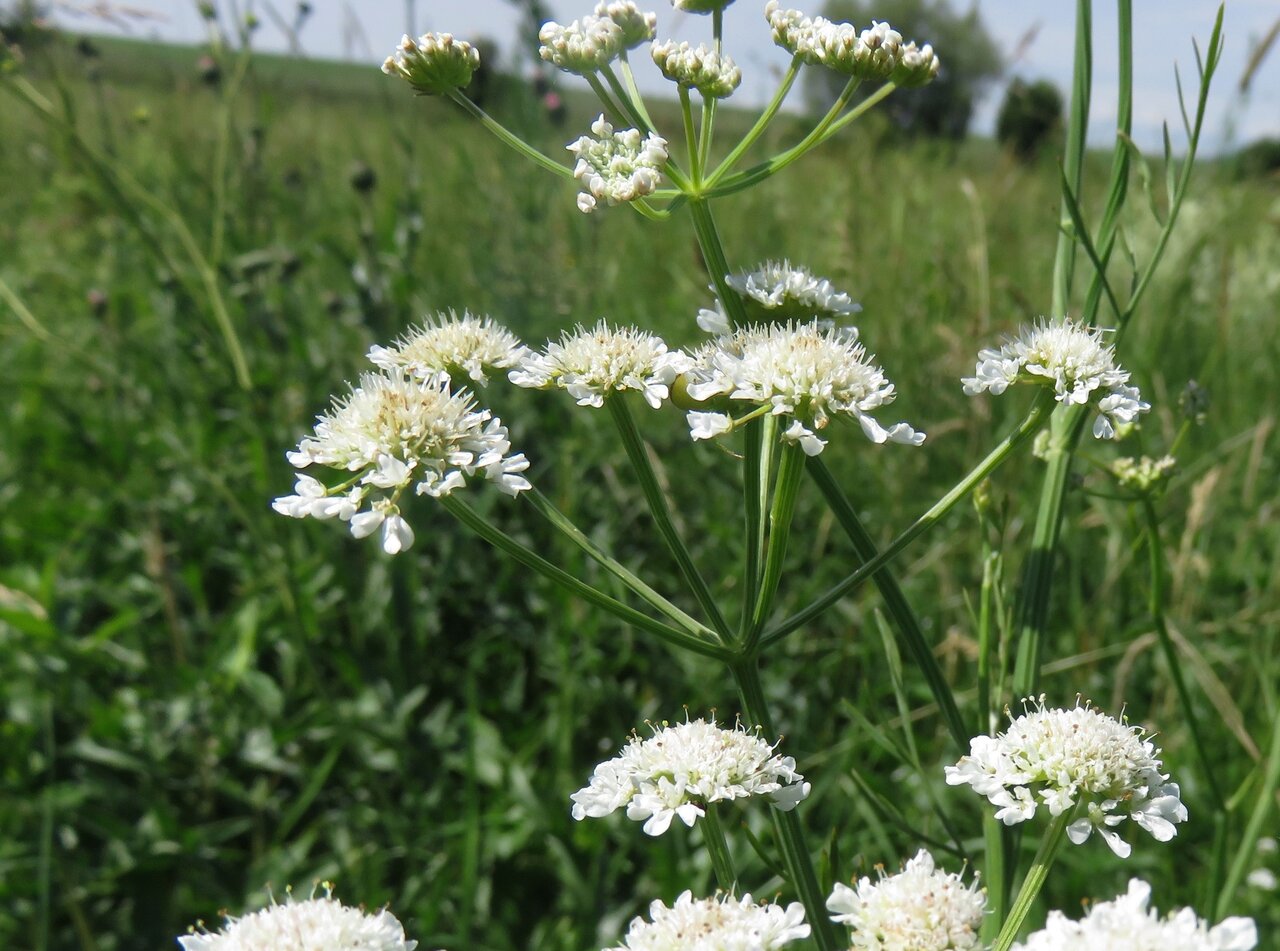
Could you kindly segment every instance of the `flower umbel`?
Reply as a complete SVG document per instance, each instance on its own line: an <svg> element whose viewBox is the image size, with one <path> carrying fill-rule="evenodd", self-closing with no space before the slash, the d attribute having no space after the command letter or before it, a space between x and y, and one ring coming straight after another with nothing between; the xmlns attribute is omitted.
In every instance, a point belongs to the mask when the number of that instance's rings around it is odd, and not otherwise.
<svg viewBox="0 0 1280 951"><path fill-rule="evenodd" d="M1010 826L1032 818L1041 804L1055 817L1075 808L1079 816L1066 830L1071 841L1081 845L1096 828L1114 853L1123 859L1132 849L1113 828L1129 817L1159 841L1168 841L1177 833L1176 824L1188 818L1177 787L1160 770L1159 752L1140 728L1129 726L1085 704L1069 709L1046 709L1043 698L1023 701L1027 712L1012 720L1006 733L972 738L970 753L945 770L948 785L968 784L998 808L995 817Z"/></svg>
<svg viewBox="0 0 1280 951"><path fill-rule="evenodd" d="M919 46L913 41L904 44L902 35L885 22L872 21L871 26L862 30L847 22L829 20L822 16L811 18L799 10L783 8L777 0L770 0L765 9L765 15L771 27L775 43L797 56L806 64L823 66L854 78L865 80L892 80L900 86L918 86L926 84L938 75L940 64L930 45Z"/></svg>
<svg viewBox="0 0 1280 951"><path fill-rule="evenodd" d="M636 328L611 326L603 319L593 328L578 327L562 335L560 342L549 342L544 353L531 353L509 375L511 382L523 387L546 389L559 387L566 390L580 405L601 407L606 396L615 391L638 390L652 407L656 408L668 397L670 383L690 366L689 358L680 351L670 351L660 338Z"/></svg>
<svg viewBox="0 0 1280 951"><path fill-rule="evenodd" d="M804 907L796 901L785 908L777 904L755 903L749 893L739 899L729 896L695 900L687 889L670 908L660 901L654 901L649 908L649 922L638 916L632 920L622 944L609 948L604 951L772 951L810 935L810 926L804 923Z"/></svg>
<svg viewBox="0 0 1280 951"><path fill-rule="evenodd" d="M290 894L287 900L239 918L227 917L225 926L217 933L203 932L181 936L177 939L184 951L356 951L414 951L419 942L406 939L402 924L385 908L371 914L342 904L329 894L297 902Z"/></svg>
<svg viewBox="0 0 1280 951"><path fill-rule="evenodd" d="M397 501L411 483L419 494L441 497L466 484L466 478L480 474L511 496L532 487L521 474L529 465L523 454L511 454L506 429L465 390L452 391L448 379L415 380L399 372L365 374L346 396L334 399L331 409L317 418L313 436L304 438L287 458L298 469L316 464L353 474L339 486L329 487L307 474L298 475L294 494L273 501L275 511L293 517L338 518L349 523L353 537L364 538L381 528L383 548L392 555L410 547L415 535L400 513Z"/></svg>
<svg viewBox="0 0 1280 951"><path fill-rule="evenodd" d="M715 340L694 353L687 391L694 400L711 401L721 398L744 401L768 407L771 414L795 417L783 434L785 440L799 443L808 456L821 452L826 443L815 434L827 426L833 414L856 418L866 436L876 443L890 441L919 446L926 437L904 422L884 428L870 413L894 400L894 387L856 339L856 330L821 327L818 321L747 327ZM690 413L691 433L696 440L732 430L732 419L725 413Z"/></svg>
<svg viewBox="0 0 1280 951"><path fill-rule="evenodd" d="M449 33L433 33L427 32L416 40L405 34L395 52L385 60L381 70L389 75L398 75L419 92L425 94L442 94L467 86L480 63L479 52L468 42L457 40Z"/></svg>
<svg viewBox="0 0 1280 951"><path fill-rule="evenodd" d="M632 201L654 192L658 187L661 169L668 159L666 140L653 133L643 135L639 130L629 129L618 132L601 114L590 128L595 137L583 136L566 147L577 159L573 174L587 189L578 196L578 208L585 213L595 211L599 200L611 206Z"/></svg>
<svg viewBox="0 0 1280 951"><path fill-rule="evenodd" d="M623 47L629 50L654 38L657 17L655 13L641 11L634 0L600 0L595 9L595 16L613 21L621 29Z"/></svg>
<svg viewBox="0 0 1280 951"><path fill-rule="evenodd" d="M1130 879L1127 893L1113 900L1089 905L1082 920L1073 921L1059 911L1051 911L1043 929L1029 936L1025 942L1014 946L1015 951L1077 951L1082 948L1100 951L1249 951L1258 945L1257 927L1251 918L1233 917L1211 927L1190 908L1185 908L1161 918L1149 905L1152 887L1140 879Z"/></svg>
<svg viewBox="0 0 1280 951"><path fill-rule="evenodd" d="M713 721L699 720L655 728L651 737L643 739L633 733L620 756L597 765L588 785L572 795L574 819L603 817L625 806L628 818L644 822L643 831L652 836L663 834L677 816L689 827L705 814L707 804L752 796L766 796L783 811L790 810L809 794L809 785L796 770L793 758L774 755L774 747L738 724L727 730Z"/></svg>
<svg viewBox="0 0 1280 951"><path fill-rule="evenodd" d="M974 395L986 391L999 396L1013 383L1026 382L1053 387L1058 402L1081 405L1097 399L1098 416L1093 427L1095 438L1112 438L1115 434L1114 423L1132 423L1151 406L1142 401L1138 389L1128 385L1130 374L1116 363L1114 348L1103 343L1104 330L1086 327L1066 317L1052 320L1042 320L1030 327L1024 327L998 350L986 349L980 352L974 376L962 380L965 394Z"/></svg>
<svg viewBox="0 0 1280 951"><path fill-rule="evenodd" d="M706 97L725 98L732 94L741 82L742 72L727 55L720 54L703 44L693 47L687 42L668 41L655 44L651 48L652 59L666 78L682 86L696 89Z"/></svg>
<svg viewBox="0 0 1280 951"><path fill-rule="evenodd" d="M1145 495L1160 489L1171 476L1177 464L1176 459L1168 454L1155 460L1145 455L1140 457L1125 457L1117 459L1110 465L1110 472L1121 487L1135 491Z"/></svg>
<svg viewBox="0 0 1280 951"><path fill-rule="evenodd" d="M627 37L622 24L608 17L586 16L565 26L553 21L546 22L539 31L540 48L539 53L542 59L565 71L578 75L585 75L599 71L619 56L626 46Z"/></svg>
<svg viewBox="0 0 1280 951"><path fill-rule="evenodd" d="M477 383L486 384L488 371L511 369L529 352L513 334L487 317L477 317L465 312L460 316L451 311L432 316L400 337L391 347L373 346L367 356L379 368L389 371L402 371L419 380L432 380L442 376L447 379L457 374L464 374Z"/></svg>
<svg viewBox="0 0 1280 951"><path fill-rule="evenodd" d="M974 883L964 885L961 875L937 870L930 852L921 849L898 873L886 877L881 867L878 881L865 876L858 881L856 889L838 882L827 902L832 920L853 928L850 948L870 951L968 951L979 947L979 933L986 910L985 890Z"/></svg>

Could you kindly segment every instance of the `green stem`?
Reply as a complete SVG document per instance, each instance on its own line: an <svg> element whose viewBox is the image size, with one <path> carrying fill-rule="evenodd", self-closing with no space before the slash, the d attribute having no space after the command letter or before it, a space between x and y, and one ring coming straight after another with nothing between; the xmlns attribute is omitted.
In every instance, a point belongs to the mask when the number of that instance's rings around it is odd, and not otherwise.
<svg viewBox="0 0 1280 951"><path fill-rule="evenodd" d="M743 461L744 483L744 539L745 561L741 625L745 632L758 595L765 537L764 513L768 505L776 421L771 415L761 419L753 419L744 426L745 446Z"/></svg>
<svg viewBox="0 0 1280 951"><path fill-rule="evenodd" d="M462 500L450 495L440 499L441 504L462 523L495 547L584 600L601 608L630 624L654 634L670 644L702 655L727 661L730 656L726 651L705 637L696 636L658 621L628 606L575 577L548 561L489 522Z"/></svg>
<svg viewBox="0 0 1280 951"><path fill-rule="evenodd" d="M554 527L561 532L581 550L608 571L633 593L667 617L678 627L690 633L700 636L711 633L708 629L668 600L619 562L596 545L565 515L535 488L521 495Z"/></svg>
<svg viewBox="0 0 1280 951"><path fill-rule="evenodd" d="M575 180L573 170L539 151L494 119L461 92L454 90L449 93L449 97L477 119L503 143L541 167L571 181Z"/></svg>
<svg viewBox="0 0 1280 951"><path fill-rule="evenodd" d="M988 914L984 917L981 931L982 947L988 947L995 938L1002 922L1007 919L1010 893L1005 856L1005 827L1001 821L996 819L992 810L983 810L984 851L983 880L987 890L988 902Z"/></svg>
<svg viewBox="0 0 1280 951"><path fill-rule="evenodd" d="M704 95L702 97L702 107L700 111L701 122L698 143L698 167L701 176L709 166L711 142L713 138L714 120L718 100L713 96Z"/></svg>
<svg viewBox="0 0 1280 951"><path fill-rule="evenodd" d="M606 65L601 72L618 101L627 105L630 118L635 122L636 127L646 132L656 132L655 128L632 77L629 66L624 59L623 64L624 71L629 80L625 87L610 67Z"/></svg>
<svg viewBox="0 0 1280 951"><path fill-rule="evenodd" d="M1085 148L1091 92L1092 64L1092 13L1091 0L1077 0L1072 92L1066 141L1063 160L1063 175L1070 184L1072 193L1080 199L1082 193L1083 160ZM1064 229L1059 232L1054 264L1052 314L1061 315L1067 312L1075 260L1075 239L1065 231L1065 226L1069 221L1065 197L1061 213Z"/></svg>
<svg viewBox="0 0 1280 951"><path fill-rule="evenodd" d="M761 646L770 645L819 616L843 596L871 577L922 533L938 522L979 483L1003 463L1018 446L1035 433L1049 416L1053 400L1052 392L1046 389L1041 392L1028 415L1016 430L998 444L978 465L875 557L861 566L805 608L768 630L761 639Z"/></svg>
<svg viewBox="0 0 1280 951"><path fill-rule="evenodd" d="M690 173L694 190L700 189L701 185L702 172L698 139L695 129L691 100L688 87L678 84L678 94L681 107L681 112L683 127L690 166Z"/></svg>
<svg viewBox="0 0 1280 951"><path fill-rule="evenodd" d="M886 566L875 573L872 578L881 595L886 611L892 620L912 659L922 671L955 743L962 751L967 750L971 734L960 713L953 693L924 634L916 615L892 571ZM809 474L821 491L831 511L847 534L859 559L865 564L878 556L876 544L858 517L854 508L819 455L806 460Z"/></svg>
<svg viewBox="0 0 1280 951"><path fill-rule="evenodd" d="M1000 554L992 550L989 543L984 540L983 573L981 585L978 619L978 632L977 685L978 733L983 734L992 732L995 726L991 701L992 693L992 659L995 642L992 635L995 622L994 613L996 602L996 580L1000 564Z"/></svg>
<svg viewBox="0 0 1280 951"><path fill-rule="evenodd" d="M727 283L729 267L708 202L705 198L690 198L689 206L700 250L709 275L728 316L731 327L743 327L748 321L744 305L740 296Z"/></svg>
<svg viewBox="0 0 1280 951"><path fill-rule="evenodd" d="M735 892L738 878L719 815L720 806L709 802L705 808L705 813L700 822L704 841L711 858L719 889L730 894Z"/></svg>
<svg viewBox="0 0 1280 951"><path fill-rule="evenodd" d="M1266 759L1258 765L1261 772L1261 783L1255 803L1227 875L1227 879L1219 896L1216 909L1219 917L1231 907L1237 890L1255 861L1257 843L1267 826L1267 821L1275 804L1277 790L1280 786L1280 717L1273 717L1272 722L1272 732Z"/></svg>
<svg viewBox="0 0 1280 951"><path fill-rule="evenodd" d="M787 443L782 446L769 520L768 535L760 586L752 612L750 626L743 641L742 650L749 655L756 650L766 620L770 613L781 577L790 533L792 519L804 471L804 452L797 444Z"/></svg>
<svg viewBox="0 0 1280 951"><path fill-rule="evenodd" d="M745 136L706 179L706 186L714 187L723 177L763 134L774 119L799 74L800 59L794 56L789 67L771 101Z"/></svg>
<svg viewBox="0 0 1280 951"><path fill-rule="evenodd" d="M1076 808L1068 809L1052 820L1041 842L1031 865L991 951L1008 951L1015 939L1046 879L1049 871L1066 838L1066 831L1078 811L1078 804Z"/></svg>
<svg viewBox="0 0 1280 951"><path fill-rule="evenodd" d="M846 946L837 936L835 926L829 919L825 905L826 897L818 882L796 809L789 811L771 808L770 812L788 876L804 907L813 938L821 951L839 951ZM763 694L757 658L744 658L729 666L737 684L748 724L759 726L768 737L776 735Z"/></svg>
<svg viewBox="0 0 1280 951"><path fill-rule="evenodd" d="M630 99L640 116L644 121L645 127L651 131L656 129L636 84L626 51L624 51L620 60L623 78ZM612 72L606 66L606 75Z"/></svg>
<svg viewBox="0 0 1280 951"><path fill-rule="evenodd" d="M587 74L585 78L609 114L615 125L630 125L638 129L651 131L651 125L644 114L636 107L619 87L622 96L619 100L611 94L594 74ZM691 187L690 180L674 159L669 158L662 170L681 192L688 192ZM617 77L610 70L605 78L612 84L617 84Z"/></svg>
<svg viewBox="0 0 1280 951"><path fill-rule="evenodd" d="M645 444L623 394L613 394L605 402L616 425L632 468L638 479L656 527L673 556L682 575L691 592L722 641L729 641L730 630L716 602L694 562L691 554L674 523L665 493L660 486Z"/></svg>

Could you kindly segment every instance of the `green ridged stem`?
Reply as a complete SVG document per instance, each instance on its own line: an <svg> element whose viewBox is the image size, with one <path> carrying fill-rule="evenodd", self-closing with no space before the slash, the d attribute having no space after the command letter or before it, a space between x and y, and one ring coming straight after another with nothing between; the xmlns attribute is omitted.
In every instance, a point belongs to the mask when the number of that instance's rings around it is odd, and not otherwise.
<svg viewBox="0 0 1280 951"><path fill-rule="evenodd" d="M1056 857L1065 841L1067 828L1073 821L1080 807L1079 803L1075 806L1052 819L1040 843L1033 861L996 939L991 951L1007 951L1013 943L1045 881Z"/></svg>
<svg viewBox="0 0 1280 951"><path fill-rule="evenodd" d="M791 523L804 472L804 453L796 443L786 443L782 446L769 517L768 533L760 585L752 611L749 626L742 641L741 649L745 655L752 655L757 649L764 626L771 610L781 577L790 533Z"/></svg>
<svg viewBox="0 0 1280 951"><path fill-rule="evenodd" d="M735 894L738 879L719 814L722 805L707 802L704 814L699 823L702 830L704 843L709 853L719 889L729 894Z"/></svg>

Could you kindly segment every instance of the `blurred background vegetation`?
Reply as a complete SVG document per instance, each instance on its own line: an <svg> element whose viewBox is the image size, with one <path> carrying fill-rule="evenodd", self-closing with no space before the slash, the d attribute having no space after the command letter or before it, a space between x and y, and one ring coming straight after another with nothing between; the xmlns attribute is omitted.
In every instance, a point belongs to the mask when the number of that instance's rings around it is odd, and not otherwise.
<svg viewBox="0 0 1280 951"><path fill-rule="evenodd" d="M0 948L115 950L168 948L189 923L331 878L346 901L390 905L423 947L583 949L613 942L631 914L711 873L687 829L650 841L625 819L573 824L567 796L645 720L737 711L732 683L528 577L424 502L414 508L415 549L393 559L332 525L283 520L268 505L293 484L284 456L335 392L365 368L364 352L427 314L452 307L491 314L535 344L575 321L639 323L679 346L697 341L694 313L711 297L687 219L655 225L619 209L588 217L575 211L572 187L522 163L445 103L415 98L370 68L41 33L26 36L0 84L0 377L6 381L0 459ZM1280 353L1280 188L1263 161L1206 162L1161 275L1126 341L1123 359L1155 408L1127 452L1163 453L1182 421L1178 396L1193 378L1209 401L1161 509L1173 575L1170 616L1219 769L1201 776L1151 629L1140 520L1087 465L1070 497L1046 688L1060 704L1080 693L1154 728L1193 815L1176 840L1117 863L1099 843L1067 851L1045 895L1051 908L1118 894L1133 873L1153 881L1161 908L1198 903L1213 830L1193 820L1215 783L1245 812L1258 793L1248 781L1276 722L1280 572L1274 384ZM939 148L871 121L766 186L725 201L718 212L734 267L789 256L863 301L862 336L899 387L898 415L930 433L921 452L834 437L828 458L883 542L950 485L1025 409L1019 397L971 400L959 388L977 350L1047 307L1059 201L1052 148L1017 156L986 140ZM918 677L904 675L914 706L900 717L870 587L789 640L764 674L786 744L816 788L804 820L828 845L826 875L843 878L950 841L937 809L976 834L979 803L945 791L940 765L957 757ZM532 479L595 538L670 593L680 589L603 419L555 393L520 392L499 379L483 394L533 461ZM901 559L901 576L954 683L972 684L971 611L989 545L1013 588L1030 528L1039 463L1029 457L997 473L986 530L967 506ZM733 466L714 446L690 445L679 412L646 413L643 421L700 562L715 577L738 549ZM802 499L783 605L794 607L849 570L852 552L811 493ZM593 103L568 95L563 130L525 84L497 74L486 91L490 109L553 155L596 115ZM574 571L594 573L521 505L479 490L469 500ZM1266 943L1278 921L1273 891L1245 887L1229 912L1259 915ZM1158 234L1143 201L1134 201L1126 239L1142 256ZM802 119L779 121L762 149L794 141ZM47 111L13 95L17 77L32 81ZM752 863L759 894L778 887L761 862ZM901 754L910 734L924 769ZM738 813L770 845L756 814Z"/></svg>

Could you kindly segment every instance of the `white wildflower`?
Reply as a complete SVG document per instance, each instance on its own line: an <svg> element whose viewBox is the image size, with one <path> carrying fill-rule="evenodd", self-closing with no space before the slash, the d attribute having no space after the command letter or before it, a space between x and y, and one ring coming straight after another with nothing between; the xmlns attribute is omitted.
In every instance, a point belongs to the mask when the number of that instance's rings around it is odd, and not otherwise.
<svg viewBox="0 0 1280 951"><path fill-rule="evenodd" d="M891 78L901 88L911 88L926 85L938 76L940 69L940 62L931 45L926 43L921 48L913 40L902 47L899 63Z"/></svg>
<svg viewBox="0 0 1280 951"><path fill-rule="evenodd" d="M402 924L385 908L371 914L342 904L329 894L296 902L291 895L285 903L278 903L239 918L227 917L225 926L217 933L203 932L177 937L183 951L356 951L414 951L419 942L406 939Z"/></svg>
<svg viewBox="0 0 1280 951"><path fill-rule="evenodd" d="M508 376L518 386L541 389L563 388L580 404L600 408L605 398L613 391L638 390L651 407L658 408L668 397L671 383L692 364L682 351L670 351L659 337L633 327L612 327L603 319L593 328L578 327L563 334L559 342L549 342L544 353L531 353Z"/></svg>
<svg viewBox="0 0 1280 951"><path fill-rule="evenodd" d="M770 25L775 43L795 55L805 56L813 27L812 19L808 17L799 10L782 8L778 0L769 0L765 8L765 15Z"/></svg>
<svg viewBox="0 0 1280 951"><path fill-rule="evenodd" d="M975 883L964 885L961 875L937 870L932 855L921 849L899 873L887 876L881 868L878 881L863 876L854 889L839 882L826 903L832 919L853 929L850 948L871 951L966 951L980 947L979 933L986 910L986 892Z"/></svg>
<svg viewBox="0 0 1280 951"><path fill-rule="evenodd" d="M770 25L775 43L797 56L806 64L824 66L846 75L866 80L892 80L900 86L921 86L935 78L939 69L939 61L930 45L918 46L914 41L904 44L902 35L885 22L872 21L871 26L861 30L849 22L833 21L821 16L810 18L799 10L783 8L777 0L770 0L765 9L765 15Z"/></svg>
<svg viewBox="0 0 1280 951"><path fill-rule="evenodd" d="M655 43L651 48L652 59L666 78L682 86L694 88L707 97L725 98L732 94L741 82L742 72L727 55L719 53L703 44L693 48L689 43L670 41Z"/></svg>
<svg viewBox="0 0 1280 951"><path fill-rule="evenodd" d="M1155 460L1145 455L1140 457L1125 457L1115 460L1110 467L1110 472L1122 487L1145 494L1161 487L1171 476L1177 464L1176 459L1169 454Z"/></svg>
<svg viewBox="0 0 1280 951"><path fill-rule="evenodd" d="M1148 883L1136 878L1130 880L1127 893L1113 900L1089 905L1083 918L1077 921L1070 920L1061 911L1051 911L1043 929L1030 935L1024 943L1014 945L1015 951L1157 951L1249 951L1257 946L1257 927L1251 918L1233 917L1211 927L1188 907L1160 918L1155 909L1149 908L1151 888Z"/></svg>
<svg viewBox="0 0 1280 951"><path fill-rule="evenodd" d="M583 136L566 147L577 159L573 174L587 189L578 196L578 208L585 213L593 211L601 200L612 206L652 194L659 186L661 169L668 157L666 140L652 133L643 136L639 130L629 129L617 132L602 114L590 127L595 137Z"/></svg>
<svg viewBox="0 0 1280 951"><path fill-rule="evenodd" d="M631 49L652 39L655 33L657 17L655 13L641 11L634 0L600 0L595 9L595 16L613 21L621 29L623 48Z"/></svg>
<svg viewBox="0 0 1280 951"><path fill-rule="evenodd" d="M974 395L986 391L999 396L1013 383L1026 382L1053 386L1057 400L1062 403L1082 405L1096 399L1099 414L1092 429L1097 438L1112 438L1115 434L1114 423L1132 423L1151 406L1141 400L1138 388L1127 385L1131 375L1116 364L1114 348L1103 343L1104 330L1085 327L1066 317L1053 320L1042 320L1030 327L1023 327L1017 337L1009 338L1000 350L986 349L980 352L974 376L963 380L965 394Z"/></svg>
<svg viewBox="0 0 1280 951"><path fill-rule="evenodd" d="M1176 824L1188 818L1177 787L1160 770L1159 751L1139 727L1129 726L1085 704L1069 709L1045 709L1044 698L1023 701L1027 712L1012 720L1005 734L972 738L970 753L945 770L948 785L967 784L998 808L994 816L1008 826L1030 819L1042 804L1055 818L1074 807L1079 817L1067 828L1070 841L1081 845L1096 828L1116 855L1127 858L1132 848L1114 829L1126 818L1131 819L1159 841L1168 841L1177 833Z"/></svg>
<svg viewBox="0 0 1280 951"><path fill-rule="evenodd" d="M783 431L783 439L798 443L809 456L820 452L825 442L815 435L827 426L832 415L846 415L858 421L865 436L878 444L888 441L920 445L925 437L904 422L885 428L870 414L895 399L894 387L856 339L856 334L841 329L821 327L817 321L802 324L788 323L743 328L709 343L693 354L687 389L689 396L698 401L725 399L767 406L772 414L795 418ZM705 419L690 419L694 438L705 438Z"/></svg>
<svg viewBox="0 0 1280 951"><path fill-rule="evenodd" d="M512 454L506 428L464 390L453 392L447 379L414 380L398 372L365 374L347 396L334 399L331 410L318 417L313 436L304 438L287 458L298 469L317 464L349 473L351 477L336 487L328 487L308 474L298 475L294 494L275 499L273 509L290 517L336 518L348 522L353 535L361 539L381 529L383 548L393 555L411 546L414 534L397 507L401 495L412 483L419 494L441 497L466 484L466 478L478 474L495 483L500 490L513 496L532 487L522 474L529 464L523 454Z"/></svg>
<svg viewBox="0 0 1280 951"><path fill-rule="evenodd" d="M660 901L654 901L649 908L649 922L639 916L632 920L622 944L609 948L604 951L772 951L809 936L810 928L804 921L804 908L798 901L784 908L777 904L755 903L749 893L739 899L729 896L696 900L686 889L670 908Z"/></svg>
<svg viewBox="0 0 1280 951"><path fill-rule="evenodd" d="M421 94L442 94L467 86L480 63L479 52L469 43L455 39L451 34L427 32L416 40L405 34L394 53L386 59L382 67L384 73L401 77Z"/></svg>
<svg viewBox="0 0 1280 951"><path fill-rule="evenodd" d="M618 57L626 46L627 37L621 24L608 17L586 16L565 26L550 20L539 30L539 53L542 59L565 71L578 75L586 75L600 70Z"/></svg>
<svg viewBox="0 0 1280 951"><path fill-rule="evenodd" d="M479 384L487 383L487 372L508 369L519 364L528 351L513 334L487 317L477 317L465 312L460 316L451 311L427 318L422 325L412 328L390 347L373 346L367 356L379 368L390 371L402 371L419 380L428 380L463 373Z"/></svg>
<svg viewBox="0 0 1280 951"><path fill-rule="evenodd" d="M707 804L752 796L766 796L777 806L787 812L808 795L809 785L796 770L794 759L773 754L775 748L737 723L734 729L721 728L712 720L697 720L658 727L647 740L633 734L619 757L597 765L588 785L572 795L574 819L603 817L625 806L628 818L644 822L643 831L652 836L663 834L677 816L689 827L704 814Z"/></svg>
<svg viewBox="0 0 1280 951"><path fill-rule="evenodd" d="M815 276L806 268L792 265L785 260L781 262L766 261L754 270L726 276L726 282L743 297L750 319L761 322L793 320L806 321L816 318L833 320L847 317L861 311L862 307L845 293L836 289L829 280Z"/></svg>

